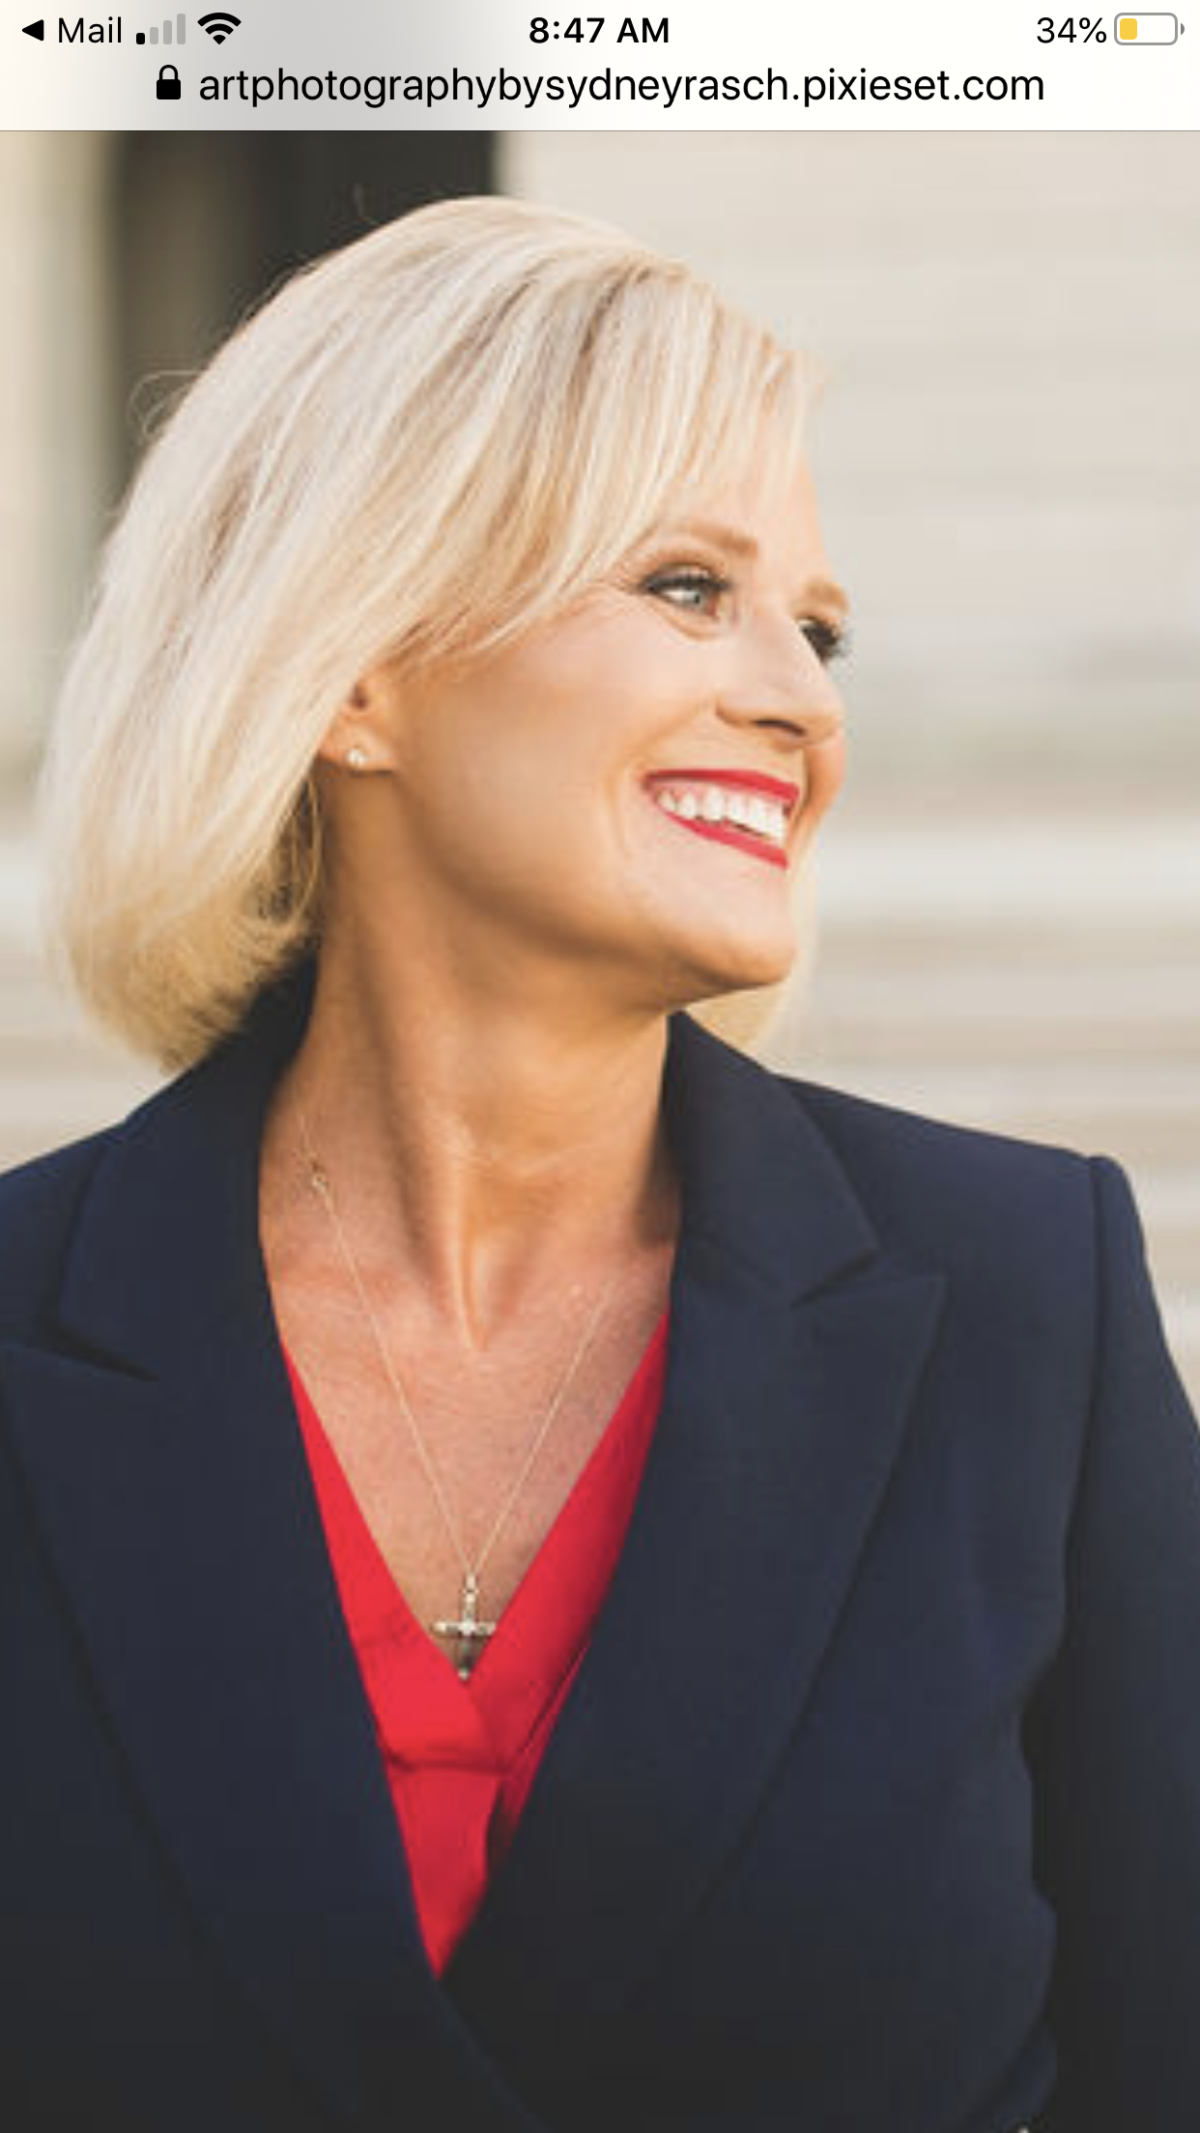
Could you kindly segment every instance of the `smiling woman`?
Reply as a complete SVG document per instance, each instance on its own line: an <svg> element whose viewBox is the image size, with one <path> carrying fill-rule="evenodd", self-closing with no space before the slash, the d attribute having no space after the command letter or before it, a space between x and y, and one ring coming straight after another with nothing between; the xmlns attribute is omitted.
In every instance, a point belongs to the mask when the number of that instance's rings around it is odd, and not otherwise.
<svg viewBox="0 0 1200 2133"><path fill-rule="evenodd" d="M494 653L611 576L664 519L739 482L758 451L786 483L796 470L811 379L806 364L728 308L698 279L601 226L491 200L461 201L401 219L293 279L217 356L157 440L106 558L102 595L69 675L45 776L54 940L64 945L73 978L102 1020L168 1065L184 1065L237 1025L249 1001L316 936L323 875L317 852L319 815L308 773L350 678L389 663L411 675Z"/></svg>
<svg viewBox="0 0 1200 2133"><path fill-rule="evenodd" d="M0 2118L23 2133L114 2123L125 2133L316 2133L401 2124L476 2133L756 2133L800 2125L858 2133L1193 2133L1200 2111L1200 1449L1159 1325L1129 1186L1112 1161L959 1129L764 1071L697 1019L784 982L802 944L797 889L844 770L836 672L848 605L826 555L802 438L812 374L686 270L607 228L506 200L448 202L379 230L288 283L223 349L161 431L115 531L66 687L43 783L53 940L93 1012L178 1075L127 1120L0 1179Z"/></svg>

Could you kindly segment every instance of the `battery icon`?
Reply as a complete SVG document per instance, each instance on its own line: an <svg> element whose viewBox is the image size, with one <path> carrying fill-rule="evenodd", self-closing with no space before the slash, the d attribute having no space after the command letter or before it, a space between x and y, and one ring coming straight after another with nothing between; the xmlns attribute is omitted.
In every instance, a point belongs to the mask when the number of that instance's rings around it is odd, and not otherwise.
<svg viewBox="0 0 1200 2133"><path fill-rule="evenodd" d="M1155 12L1147 14L1122 15L1115 18L1116 42L1160 45L1174 43L1179 37L1178 17L1174 13Z"/></svg>

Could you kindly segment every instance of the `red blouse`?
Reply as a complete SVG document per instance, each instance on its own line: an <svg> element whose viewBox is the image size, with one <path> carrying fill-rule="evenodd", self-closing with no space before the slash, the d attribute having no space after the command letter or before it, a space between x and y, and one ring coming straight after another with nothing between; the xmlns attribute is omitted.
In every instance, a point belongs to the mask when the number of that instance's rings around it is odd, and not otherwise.
<svg viewBox="0 0 1200 2133"><path fill-rule="evenodd" d="M664 1314L620 1403L467 1682L412 1613L376 1545L290 1355L285 1353L341 1603L368 1697L407 1856L417 1910L431 1965L440 1975L478 1908L519 1820L556 1719L570 1689L619 1557L661 1403L668 1323Z"/></svg>

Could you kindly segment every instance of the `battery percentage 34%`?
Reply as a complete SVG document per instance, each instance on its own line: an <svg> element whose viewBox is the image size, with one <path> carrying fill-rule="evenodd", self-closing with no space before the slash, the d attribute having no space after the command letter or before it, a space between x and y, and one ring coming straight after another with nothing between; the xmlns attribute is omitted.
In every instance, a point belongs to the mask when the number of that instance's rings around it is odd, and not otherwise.
<svg viewBox="0 0 1200 2133"><path fill-rule="evenodd" d="M1057 40L1106 43L1108 33L1101 18L1079 17L1069 17L1059 21L1045 17L1038 19L1038 42L1049 43Z"/></svg>

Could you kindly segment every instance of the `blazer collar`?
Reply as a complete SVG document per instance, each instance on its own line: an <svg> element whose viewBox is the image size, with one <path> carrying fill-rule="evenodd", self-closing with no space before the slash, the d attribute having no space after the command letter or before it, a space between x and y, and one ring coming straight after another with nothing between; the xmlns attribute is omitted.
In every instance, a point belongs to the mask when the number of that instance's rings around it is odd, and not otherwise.
<svg viewBox="0 0 1200 2133"><path fill-rule="evenodd" d="M132 1114L99 1167L82 1211L61 1294L58 1317L66 1334L101 1352L143 1368L175 1370L181 1357L232 1313L269 1309L258 1231L258 1158L267 1101L280 1071L302 1036L313 996L314 968L308 961L259 999L243 1030L192 1071L156 1094ZM679 1013L671 1021L664 1095L668 1132L683 1182L683 1229L690 1248L708 1247L778 1294L802 1297L873 1255L877 1237L834 1154L795 1097L772 1076Z"/></svg>
<svg viewBox="0 0 1200 2133"><path fill-rule="evenodd" d="M600 1618L504 1865L442 1984L428 1971L382 1767L324 1545L258 1244L257 1163L266 1099L308 1013L313 973L305 969L264 998L241 1035L134 1113L99 1164L78 1219L59 1304L66 1351L0 1347L6 1404L56 1565L143 1800L195 1909L245 1993L352 2122L382 2129L428 2088L435 2120L469 2133L535 2133L538 2091L586 2061L736 1849L803 1713L885 1489L937 1321L943 1284L938 1273L890 1263L840 1163L795 1093L679 1015L672 1023L664 1101L685 1187L664 1401L634 1517Z"/></svg>

